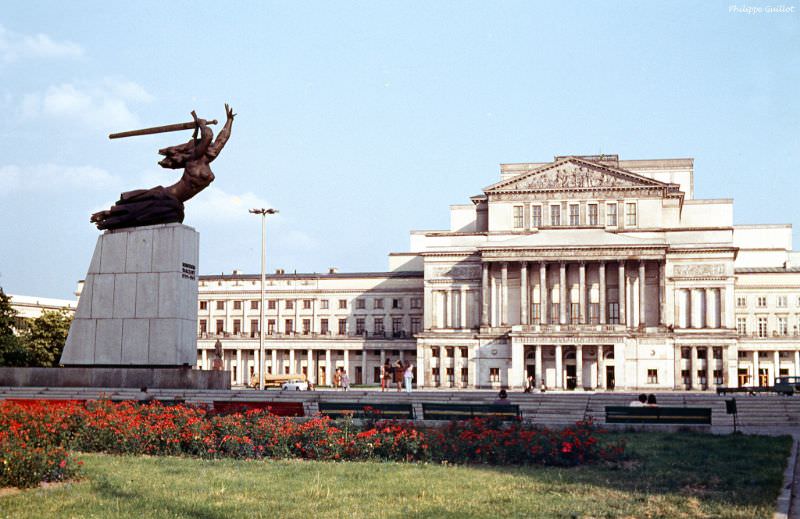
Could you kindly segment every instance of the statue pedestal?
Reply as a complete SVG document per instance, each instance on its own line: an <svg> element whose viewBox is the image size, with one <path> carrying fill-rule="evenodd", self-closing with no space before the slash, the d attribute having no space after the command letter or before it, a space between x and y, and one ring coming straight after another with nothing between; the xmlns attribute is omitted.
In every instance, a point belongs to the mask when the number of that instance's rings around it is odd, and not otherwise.
<svg viewBox="0 0 800 519"><path fill-rule="evenodd" d="M60 363L66 366L124 367L155 367L196 366L197 272L199 249L199 235L193 228L180 224L172 223L107 231L99 236Z"/></svg>

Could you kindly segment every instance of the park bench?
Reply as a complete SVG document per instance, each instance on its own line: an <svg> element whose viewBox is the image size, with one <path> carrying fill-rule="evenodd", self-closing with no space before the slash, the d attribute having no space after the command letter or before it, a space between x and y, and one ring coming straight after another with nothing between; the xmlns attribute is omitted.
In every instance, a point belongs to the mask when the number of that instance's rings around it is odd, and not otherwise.
<svg viewBox="0 0 800 519"><path fill-rule="evenodd" d="M300 417L305 415L302 402L250 402L228 401L213 401L213 410L214 414L225 414L242 413L250 410L259 409L266 409L271 414L279 416L289 416Z"/></svg>
<svg viewBox="0 0 800 519"><path fill-rule="evenodd" d="M368 403L346 402L319 402L319 410L320 414L334 418L340 418L347 415L360 419L369 418L389 419L412 420L414 417L411 403Z"/></svg>
<svg viewBox="0 0 800 519"><path fill-rule="evenodd" d="M635 424L668 424L691 425L711 425L711 408L689 407L667 407L657 406L651 407L613 406L605 406L606 423Z"/></svg>
<svg viewBox="0 0 800 519"><path fill-rule="evenodd" d="M425 420L467 420L480 417L485 418L491 417L495 418L499 418L505 421L517 419L520 415L519 406L510 404L464 404L442 403L423 403L423 416Z"/></svg>

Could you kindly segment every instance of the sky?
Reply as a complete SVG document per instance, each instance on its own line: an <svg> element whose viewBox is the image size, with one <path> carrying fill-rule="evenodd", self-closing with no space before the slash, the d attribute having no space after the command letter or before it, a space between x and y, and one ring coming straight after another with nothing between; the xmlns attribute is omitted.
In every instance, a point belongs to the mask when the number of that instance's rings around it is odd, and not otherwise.
<svg viewBox="0 0 800 519"><path fill-rule="evenodd" d="M450 204L462 204L499 179L500 163L550 161L555 155L615 153L622 159L695 158L695 198L734 198L734 223L792 223L795 248L800 247L800 207L796 180L800 154L800 3L758 2L379 1L109 2L105 1L8 3L0 14L0 285L7 293L72 299L78 281L85 276L99 231L88 221L92 212L109 207L121 192L175 182L180 172L159 168L157 149L187 141L190 131L109 141L107 133L187 121L193 109L203 118L223 120L226 101L237 111L231 139L212 166L217 180L187 204L185 223L200 231L200 273L260 272L260 217L247 213L252 207L273 207L281 211L267 221L267 269L306 272L387 270L387 253L408 251L410 230L448 229ZM767 12L782 4L784 12Z"/></svg>

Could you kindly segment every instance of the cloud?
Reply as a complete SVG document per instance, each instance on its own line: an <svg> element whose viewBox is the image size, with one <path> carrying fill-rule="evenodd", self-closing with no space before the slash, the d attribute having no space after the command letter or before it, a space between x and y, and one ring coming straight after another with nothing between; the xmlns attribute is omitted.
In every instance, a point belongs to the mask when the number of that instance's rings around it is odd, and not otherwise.
<svg viewBox="0 0 800 519"><path fill-rule="evenodd" d="M73 59L82 57L84 53L82 46L68 40L58 41L43 33L31 35L26 35L7 30L0 24L0 62L11 63L19 60L31 58L48 58L53 59L66 58Z"/></svg>
<svg viewBox="0 0 800 519"><path fill-rule="evenodd" d="M195 198L187 202L187 214L199 220L230 223L255 217L248 212L250 208L267 208L272 207L267 201L250 192L239 194L232 194L211 185ZM270 218L274 220L280 218L280 214Z"/></svg>
<svg viewBox="0 0 800 519"><path fill-rule="evenodd" d="M10 165L0 166L0 197L9 196L28 191L49 192L58 191L66 188L95 189L104 189L117 184L117 179L103 169L91 166L65 166L54 164L41 164L28 166Z"/></svg>
<svg viewBox="0 0 800 519"><path fill-rule="evenodd" d="M80 122L88 126L105 129L134 127L138 125L138 118L128 105L136 103L147 103L153 100L153 96L137 83L117 78L105 78L95 83L86 82L68 83L51 86L44 92L29 93L23 96L21 104L21 115L27 119L46 117Z"/></svg>

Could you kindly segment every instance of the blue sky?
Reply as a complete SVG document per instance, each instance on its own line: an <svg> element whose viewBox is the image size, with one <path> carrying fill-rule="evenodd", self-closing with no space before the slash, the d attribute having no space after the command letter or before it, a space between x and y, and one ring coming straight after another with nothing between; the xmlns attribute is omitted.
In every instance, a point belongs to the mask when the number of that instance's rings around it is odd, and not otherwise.
<svg viewBox="0 0 800 519"><path fill-rule="evenodd" d="M772 3L712 2L265 2L27 2L8 4L0 14L0 150L0 285L9 293L69 298L86 271L98 232L88 221L89 213L109 206L122 191L175 182L176 172L159 168L156 149L188 140L187 132L109 141L110 132L188 120L191 109L208 118L224 118L223 103L230 102L238 114L230 142L214 165L216 182L188 204L186 222L201 233L201 273L260 270L260 222L246 210L256 206L276 207L282 212L268 222L268 269L319 273L334 265L345 271L385 270L387 252L408 250L408 230L447 228L449 204L462 203L498 178L499 163L551 160L554 155L616 153L623 159L694 157L696 198L735 198L735 223L790 223L800 226L796 175L800 158L800 4L788 13L740 13L731 6L767 8Z"/></svg>

